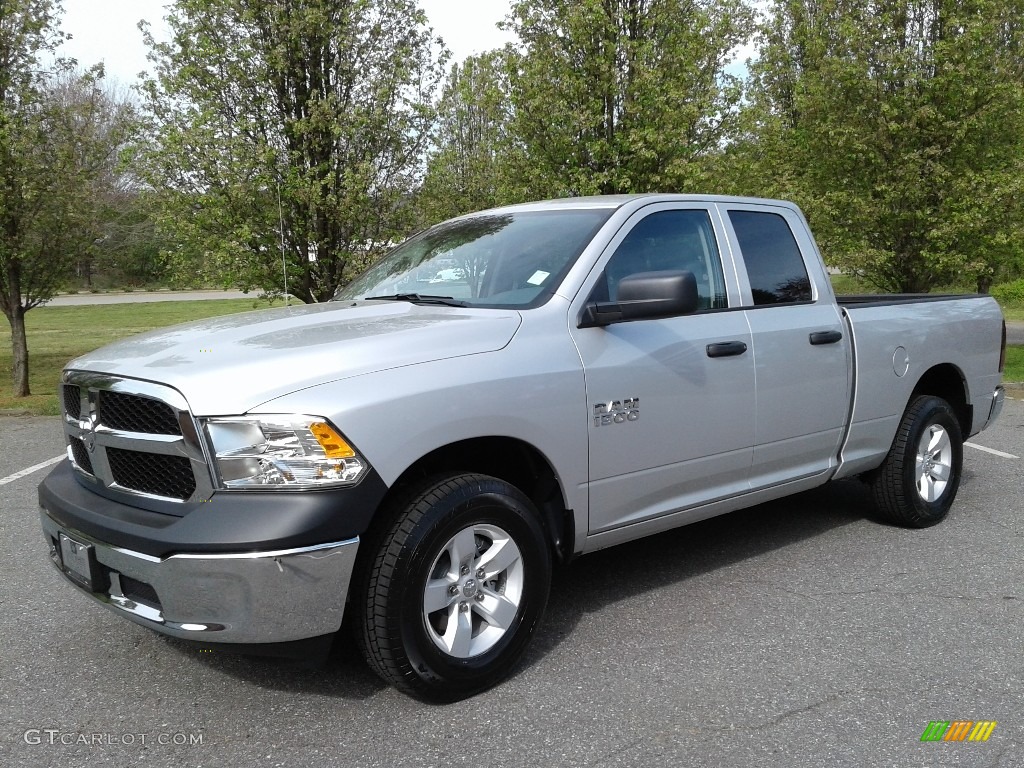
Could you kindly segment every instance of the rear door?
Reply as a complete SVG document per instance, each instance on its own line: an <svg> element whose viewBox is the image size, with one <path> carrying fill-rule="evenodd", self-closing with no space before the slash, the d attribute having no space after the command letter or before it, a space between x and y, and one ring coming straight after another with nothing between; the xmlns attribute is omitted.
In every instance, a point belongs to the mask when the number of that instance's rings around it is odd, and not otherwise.
<svg viewBox="0 0 1024 768"><path fill-rule="evenodd" d="M828 279L821 270L819 258L801 217L791 208L770 205L725 204L723 217L732 247L741 255L736 260L747 309L745 313L752 335L756 385L756 418L751 485L755 489L823 472L834 466L849 410L852 359L843 319L830 291L819 291L811 278Z"/></svg>
<svg viewBox="0 0 1024 768"><path fill-rule="evenodd" d="M690 203L662 203L644 207L632 216L612 242L573 304L569 326L585 370L589 421L590 533L606 531L747 490L754 435L754 371L751 337L741 303L728 250L719 247L725 235L715 206ZM615 301L618 282L632 273L682 268L695 273L700 297L700 309L692 315L620 323L598 328L577 328L579 313L586 300ZM727 289L726 273L734 275Z"/></svg>

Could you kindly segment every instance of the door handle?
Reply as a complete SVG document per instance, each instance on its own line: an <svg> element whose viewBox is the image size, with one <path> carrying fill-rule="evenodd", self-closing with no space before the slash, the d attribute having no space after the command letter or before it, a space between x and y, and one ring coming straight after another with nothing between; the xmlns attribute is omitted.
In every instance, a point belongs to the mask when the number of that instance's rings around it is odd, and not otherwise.
<svg viewBox="0 0 1024 768"><path fill-rule="evenodd" d="M707 356L713 358L741 355L747 350L747 345L741 341L731 341L709 344L706 347Z"/></svg>
<svg viewBox="0 0 1024 768"><path fill-rule="evenodd" d="M843 334L839 331L833 330L825 331L813 332L809 334L809 340L811 345L823 345L836 343L843 339Z"/></svg>

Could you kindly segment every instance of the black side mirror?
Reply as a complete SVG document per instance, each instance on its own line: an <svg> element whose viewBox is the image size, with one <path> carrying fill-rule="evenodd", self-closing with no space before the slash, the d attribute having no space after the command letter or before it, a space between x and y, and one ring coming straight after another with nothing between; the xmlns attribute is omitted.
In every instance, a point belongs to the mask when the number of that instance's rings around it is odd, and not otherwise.
<svg viewBox="0 0 1024 768"><path fill-rule="evenodd" d="M698 295L695 277L691 272L673 270L633 274L621 280L618 286L618 300L614 302L588 302L584 308L577 327L600 327L620 322L676 316L692 313L698 309Z"/></svg>

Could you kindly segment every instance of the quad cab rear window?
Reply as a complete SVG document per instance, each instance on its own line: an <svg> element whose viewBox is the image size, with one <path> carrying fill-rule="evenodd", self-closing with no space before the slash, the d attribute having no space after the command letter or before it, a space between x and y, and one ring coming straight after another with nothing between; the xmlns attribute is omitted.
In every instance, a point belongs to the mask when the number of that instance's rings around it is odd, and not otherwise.
<svg viewBox="0 0 1024 768"><path fill-rule="evenodd" d="M789 226L783 217L773 213L737 210L730 210L729 216L739 244L751 287L755 306L807 302L812 301L811 284L798 245Z"/></svg>

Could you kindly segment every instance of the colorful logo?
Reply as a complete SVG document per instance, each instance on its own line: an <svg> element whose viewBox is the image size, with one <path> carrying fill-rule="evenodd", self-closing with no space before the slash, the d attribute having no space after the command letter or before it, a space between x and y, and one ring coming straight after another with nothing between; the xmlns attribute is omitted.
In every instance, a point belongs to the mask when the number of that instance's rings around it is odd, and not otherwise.
<svg viewBox="0 0 1024 768"><path fill-rule="evenodd" d="M988 741L998 721L930 721L920 738L921 741L975 741L979 742Z"/></svg>

